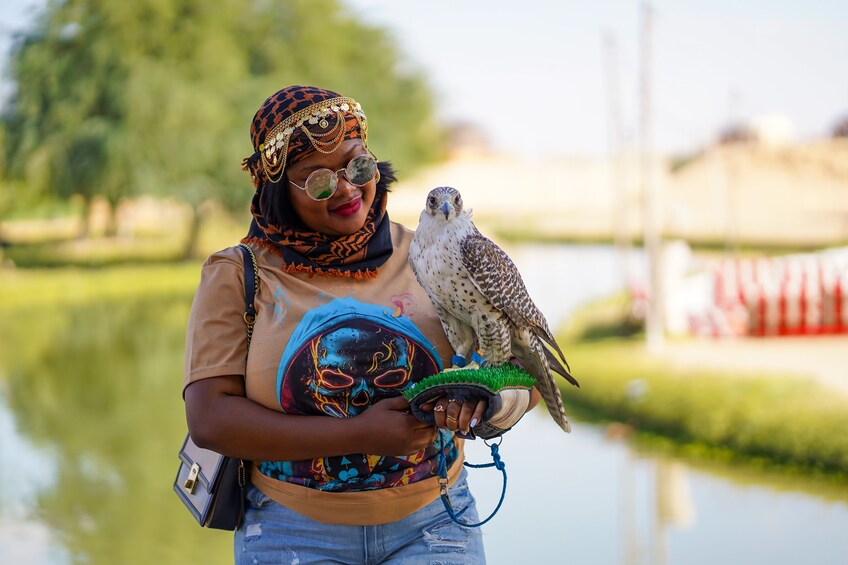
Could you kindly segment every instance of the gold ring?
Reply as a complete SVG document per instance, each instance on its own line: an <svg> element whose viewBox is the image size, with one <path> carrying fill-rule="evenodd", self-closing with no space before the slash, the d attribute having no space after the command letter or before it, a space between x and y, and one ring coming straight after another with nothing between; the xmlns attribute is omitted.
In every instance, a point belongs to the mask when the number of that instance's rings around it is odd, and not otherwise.
<svg viewBox="0 0 848 565"><path fill-rule="evenodd" d="M447 421L453 422L457 422L459 420L456 417L448 415L446 418Z"/></svg>

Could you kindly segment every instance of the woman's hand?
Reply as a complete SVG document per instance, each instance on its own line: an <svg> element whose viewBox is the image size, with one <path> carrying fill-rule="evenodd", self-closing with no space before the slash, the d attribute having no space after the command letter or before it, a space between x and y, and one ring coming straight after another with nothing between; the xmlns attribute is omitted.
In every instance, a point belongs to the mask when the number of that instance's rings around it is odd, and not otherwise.
<svg viewBox="0 0 848 565"><path fill-rule="evenodd" d="M480 400L476 402L463 402L445 398L441 398L433 402L429 402L421 406L422 411L433 411L436 427L445 428L454 432L459 431L467 435L470 429L481 421L488 405L487 400Z"/></svg>
<svg viewBox="0 0 848 565"><path fill-rule="evenodd" d="M362 438L363 452L378 455L410 455L428 447L435 441L437 431L435 427L420 421L408 412L409 404L404 397L398 396L379 401L357 416L351 419L351 423L355 422Z"/></svg>

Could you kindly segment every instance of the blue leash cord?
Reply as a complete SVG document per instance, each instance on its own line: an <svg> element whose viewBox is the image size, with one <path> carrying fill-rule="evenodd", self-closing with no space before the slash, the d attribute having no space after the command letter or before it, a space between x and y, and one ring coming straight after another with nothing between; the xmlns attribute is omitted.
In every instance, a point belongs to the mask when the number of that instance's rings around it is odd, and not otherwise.
<svg viewBox="0 0 848 565"><path fill-rule="evenodd" d="M500 499L496 507L490 515L485 519L477 523L471 524L460 521L459 518L468 508L455 512L449 498L448 491L448 481L446 467L446 459L444 443L444 436L440 431L440 452L438 473L440 489L440 497L448 514L454 522L465 527L478 527L483 525L493 518L499 510L504 500L507 484L507 476L504 463L499 454L499 449L500 442L491 444L485 443L490 447L493 461L492 463L482 464L471 464L465 461L464 466L471 468L481 468L494 467L503 473L503 485Z"/></svg>

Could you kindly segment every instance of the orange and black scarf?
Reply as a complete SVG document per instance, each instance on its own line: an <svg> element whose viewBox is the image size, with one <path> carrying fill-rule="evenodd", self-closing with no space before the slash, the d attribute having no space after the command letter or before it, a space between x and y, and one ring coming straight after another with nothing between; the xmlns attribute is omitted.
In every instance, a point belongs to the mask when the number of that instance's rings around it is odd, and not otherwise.
<svg viewBox="0 0 848 565"><path fill-rule="evenodd" d="M353 234L342 236L332 236L318 232L286 226L273 226L265 223L263 216L255 213L248 234L242 241L268 247L282 257L283 267L287 272L305 272L311 275L347 276L359 279L376 277L379 267L391 256L393 249L390 231L390 223L385 209L386 195L378 193L362 228ZM257 193L251 208L256 209Z"/></svg>

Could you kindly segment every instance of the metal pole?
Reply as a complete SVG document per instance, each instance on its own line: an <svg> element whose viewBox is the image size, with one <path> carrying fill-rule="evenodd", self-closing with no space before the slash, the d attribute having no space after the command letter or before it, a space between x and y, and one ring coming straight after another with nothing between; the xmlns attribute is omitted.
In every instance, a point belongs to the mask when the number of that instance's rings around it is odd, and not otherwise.
<svg viewBox="0 0 848 565"><path fill-rule="evenodd" d="M614 242L617 250L622 287L626 288L632 279L629 266L630 236L627 220L627 198L625 186L622 122L621 117L617 44L615 37L611 32L605 32L603 36L607 82L608 106L608 124L609 170L611 187L612 213L611 217Z"/></svg>
<svg viewBox="0 0 848 565"><path fill-rule="evenodd" d="M646 342L649 349L658 349L664 345L664 307L662 280L662 245L659 222L660 197L655 177L655 165L653 151L651 77L651 45L653 9L647 2L642 2L641 51L641 117L640 121L641 137L641 171L643 195L643 225L645 253L648 265L648 288L649 302L646 314Z"/></svg>

